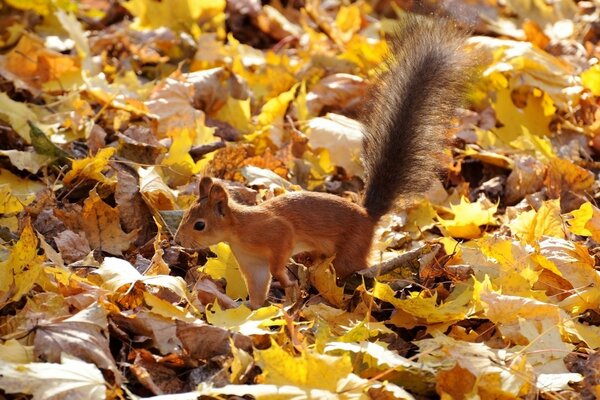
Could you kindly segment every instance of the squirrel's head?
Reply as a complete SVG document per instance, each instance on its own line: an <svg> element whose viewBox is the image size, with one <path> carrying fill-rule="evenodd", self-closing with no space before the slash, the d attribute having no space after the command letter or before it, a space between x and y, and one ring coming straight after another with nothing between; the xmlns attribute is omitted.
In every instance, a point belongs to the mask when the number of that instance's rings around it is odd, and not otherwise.
<svg viewBox="0 0 600 400"><path fill-rule="evenodd" d="M231 224L231 211L229 205L229 197L227 191L220 183L215 183L210 177L203 177L199 184L199 198L184 215L174 238L175 242L187 248L203 248L226 240L228 231Z"/></svg>

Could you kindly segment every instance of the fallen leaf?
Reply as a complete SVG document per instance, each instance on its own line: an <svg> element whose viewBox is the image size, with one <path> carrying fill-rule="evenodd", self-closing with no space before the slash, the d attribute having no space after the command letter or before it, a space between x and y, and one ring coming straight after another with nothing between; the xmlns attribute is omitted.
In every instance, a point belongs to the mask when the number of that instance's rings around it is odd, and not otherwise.
<svg viewBox="0 0 600 400"><path fill-rule="evenodd" d="M60 364L54 363L29 363L25 364L13 363L0 363L0 386L6 393L20 393L33 395L33 399L39 400L44 399L61 399L73 396L93 400L101 400L106 398L107 387L103 375L95 365L88 363L63 355Z"/></svg>
<svg viewBox="0 0 600 400"><path fill-rule="evenodd" d="M81 360L95 364L98 368L111 370L118 384L121 380L120 372L110 352L107 334L108 327L107 320L107 312L96 303L66 319L59 321L39 321L34 341L34 351L36 358L55 363L59 362L63 354L68 354Z"/></svg>
<svg viewBox="0 0 600 400"><path fill-rule="evenodd" d="M84 259L91 251L89 243L83 233L77 233L70 230L65 230L57 235L54 240L63 259L68 264Z"/></svg>
<svg viewBox="0 0 600 400"><path fill-rule="evenodd" d="M91 190L89 198L85 199L81 214L80 228L84 233L92 249L99 249L107 252L111 254L119 255L130 246L137 236L138 232L137 230L127 233L123 232L120 225L120 214L118 208L113 208L108 205L100 198L95 190Z"/></svg>
<svg viewBox="0 0 600 400"><path fill-rule="evenodd" d="M72 168L65 176L63 181L66 185L77 179L90 179L105 183L110 183L111 179L107 178L102 172L108 168L108 160L113 156L116 151L114 148L103 148L96 155L79 160L73 160L72 164Z"/></svg>

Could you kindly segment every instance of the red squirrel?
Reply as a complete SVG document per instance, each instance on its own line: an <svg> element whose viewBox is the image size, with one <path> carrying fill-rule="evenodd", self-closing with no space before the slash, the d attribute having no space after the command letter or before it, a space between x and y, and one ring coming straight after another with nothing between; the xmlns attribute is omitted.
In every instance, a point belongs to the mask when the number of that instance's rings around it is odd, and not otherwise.
<svg viewBox="0 0 600 400"><path fill-rule="evenodd" d="M361 206L334 195L314 192L291 192L252 206L243 205L232 200L224 186L207 177L202 178L199 185L199 199L185 214L175 236L176 243L191 248L202 248L221 242L228 242L239 263L248 288L251 308L258 308L265 303L272 276L285 288L296 284L287 275L286 265L292 255L305 250L334 257L333 266L341 279L368 266L367 260L375 227L380 218L390 210L398 197L414 195L425 191L435 177L437 162L435 154L446 147L446 132L456 109L463 99L472 63L464 48L466 35L445 20L408 16L402 19L396 33L392 38L387 71L379 77L365 102L362 157L366 173L364 198Z"/></svg>

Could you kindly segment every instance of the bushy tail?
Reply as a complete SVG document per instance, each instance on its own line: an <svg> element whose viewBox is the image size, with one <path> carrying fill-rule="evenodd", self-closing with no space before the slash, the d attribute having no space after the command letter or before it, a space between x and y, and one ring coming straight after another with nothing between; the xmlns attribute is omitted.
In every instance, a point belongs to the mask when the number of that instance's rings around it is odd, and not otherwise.
<svg viewBox="0 0 600 400"><path fill-rule="evenodd" d="M389 211L397 197L418 194L429 188L435 176L441 153L446 144L446 134L457 107L462 103L469 78L474 65L464 48L466 33L460 31L445 19L434 19L411 15L406 15L401 21L397 31L391 41L392 54L389 60L389 70L380 76L365 107L365 131L363 157L366 173L366 190L363 204L371 218L378 219Z"/></svg>

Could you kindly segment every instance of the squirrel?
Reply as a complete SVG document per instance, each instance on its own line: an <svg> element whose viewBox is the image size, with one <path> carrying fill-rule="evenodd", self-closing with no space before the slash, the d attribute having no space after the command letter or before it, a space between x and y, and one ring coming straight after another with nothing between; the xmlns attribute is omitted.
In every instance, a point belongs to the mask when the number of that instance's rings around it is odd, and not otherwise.
<svg viewBox="0 0 600 400"><path fill-rule="evenodd" d="M252 206L243 205L232 200L224 185L205 176L199 182L199 198L185 214L174 238L175 242L187 248L203 248L219 242L228 242L239 264L249 292L250 307L256 309L265 303L272 276L285 288L296 285L288 276L286 266L291 256L304 251L335 257L333 263L337 276L342 279L357 271L367 268L374 230L381 217L390 211L398 197L418 194L428 189L437 172L436 153L447 147L446 133L457 107L462 103L473 64L464 47L467 35L447 20L408 15L401 19L397 30L391 39L391 53L387 61L387 71L379 76L365 102L362 157L365 170L365 192L361 206L332 194L309 192L291 192Z"/></svg>

